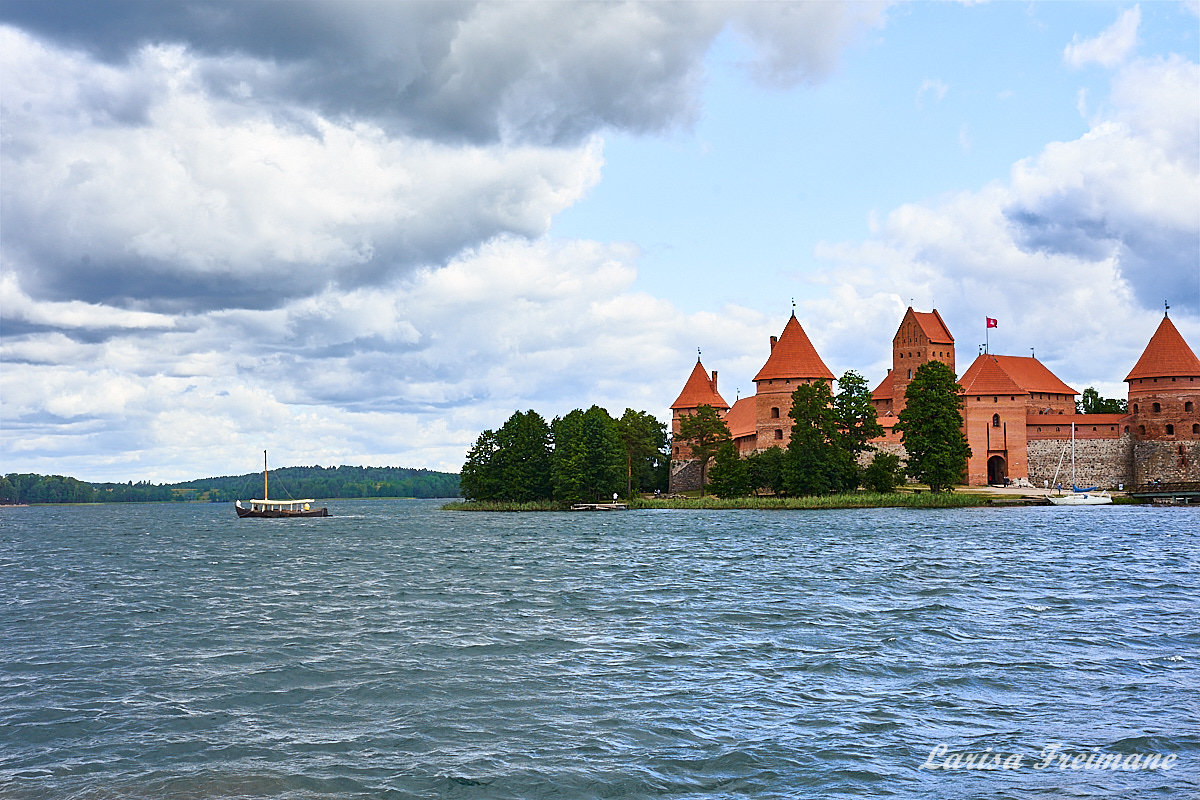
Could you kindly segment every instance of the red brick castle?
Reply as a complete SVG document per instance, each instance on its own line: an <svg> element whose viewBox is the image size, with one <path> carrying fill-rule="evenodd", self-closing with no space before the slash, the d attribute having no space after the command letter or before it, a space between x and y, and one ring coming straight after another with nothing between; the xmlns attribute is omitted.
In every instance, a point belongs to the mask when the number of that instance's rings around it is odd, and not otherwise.
<svg viewBox="0 0 1200 800"><path fill-rule="evenodd" d="M1128 414L1076 414L1076 392L1034 357L979 354L957 381L963 389L965 433L972 452L965 477L971 486L1009 481L1043 486L1051 480L1074 431L1078 483L1113 488L1151 483L1200 482L1200 361L1166 314L1128 377ZM716 371L709 376L699 359L672 407L672 434L678 436L680 419L706 403L723 415L741 456L789 444L791 395L799 384L835 380L793 312L779 337L771 336L769 357L754 378L756 393L729 405L718 392ZM909 382L919 365L935 359L955 370L954 339L938 311L918 312L909 307L893 339L893 366L871 394L884 434L871 443L877 448L904 455L901 439L894 427ZM674 443L670 485L673 492L698 488L699 470L685 442Z"/></svg>

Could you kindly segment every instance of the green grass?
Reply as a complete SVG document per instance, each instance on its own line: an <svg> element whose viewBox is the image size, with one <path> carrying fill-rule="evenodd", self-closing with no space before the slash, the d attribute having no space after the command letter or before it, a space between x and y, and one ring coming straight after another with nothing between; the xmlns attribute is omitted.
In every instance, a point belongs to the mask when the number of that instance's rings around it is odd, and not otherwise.
<svg viewBox="0 0 1200 800"><path fill-rule="evenodd" d="M724 499L709 495L702 498L695 496L680 498L641 498L626 502L630 509L740 509L763 510L871 508L957 508L992 505L994 497L967 492L946 492L938 493L905 491L892 493L857 492L822 496L788 497L753 497ZM522 503L493 501L485 502L457 501L442 506L442 510L509 512L538 511L564 511L569 509L569 504L547 501Z"/></svg>

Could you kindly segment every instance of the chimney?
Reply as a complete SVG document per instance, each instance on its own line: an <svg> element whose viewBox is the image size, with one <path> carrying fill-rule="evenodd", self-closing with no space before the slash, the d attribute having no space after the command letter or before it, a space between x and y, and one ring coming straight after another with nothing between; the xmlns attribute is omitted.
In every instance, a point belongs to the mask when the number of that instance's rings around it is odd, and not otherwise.
<svg viewBox="0 0 1200 800"><path fill-rule="evenodd" d="M711 383L712 391L717 394L717 384L718 372L715 370L712 371Z"/></svg>
<svg viewBox="0 0 1200 800"><path fill-rule="evenodd" d="M772 352L779 338L773 335L772 335L770 338L770 345Z"/></svg>

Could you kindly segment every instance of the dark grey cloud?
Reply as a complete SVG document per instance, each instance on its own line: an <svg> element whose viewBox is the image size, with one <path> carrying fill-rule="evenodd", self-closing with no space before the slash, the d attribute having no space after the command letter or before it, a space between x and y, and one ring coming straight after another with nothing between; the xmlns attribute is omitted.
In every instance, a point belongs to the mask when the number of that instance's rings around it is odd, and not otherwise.
<svg viewBox="0 0 1200 800"><path fill-rule="evenodd" d="M1100 262L1111 256L1116 257L1120 273L1129 283L1139 303L1148 308L1160 306L1165 298L1178 308L1200 313L1200 250L1195 229L1174 228L1162 220L1132 219L1103 213L1093 198L1085 198L1071 192L1047 198L1036 206L1016 206L1005 209L1004 214L1011 227L1014 241L1025 252L1072 256L1085 261Z"/></svg>
<svg viewBox="0 0 1200 800"><path fill-rule="evenodd" d="M372 120L392 132L454 142L518 141L542 143L575 143L606 126L647 133L691 121L704 51L726 21L705 4L564 3L356 2L200 0L194 2L62 0L51 4L8 0L0 4L0 20L120 66L142 46L180 44L205 57L204 78L214 94L241 98L249 88L258 104L303 105L328 116ZM245 57L271 65L270 69L246 70Z"/></svg>

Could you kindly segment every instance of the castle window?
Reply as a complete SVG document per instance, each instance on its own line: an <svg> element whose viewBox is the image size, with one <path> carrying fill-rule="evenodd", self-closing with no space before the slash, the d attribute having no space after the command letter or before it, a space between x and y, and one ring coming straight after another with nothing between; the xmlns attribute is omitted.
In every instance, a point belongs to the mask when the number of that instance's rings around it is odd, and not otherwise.
<svg viewBox="0 0 1200 800"><path fill-rule="evenodd" d="M1146 431L1145 426L1146 425L1139 425L1138 428L1138 434L1144 436Z"/></svg>
<svg viewBox="0 0 1200 800"><path fill-rule="evenodd" d="M775 407L771 407L771 418L776 419L780 418L780 413L779 408Z"/></svg>
<svg viewBox="0 0 1200 800"><path fill-rule="evenodd" d="M1166 435L1174 435L1174 428L1173 424L1166 424Z"/></svg>
<svg viewBox="0 0 1200 800"><path fill-rule="evenodd" d="M1055 431L1057 432L1061 432L1061 428L1057 426L1056 425Z"/></svg>
<svg viewBox="0 0 1200 800"><path fill-rule="evenodd" d="M1192 401L1185 401L1184 408L1185 412L1192 413L1194 406Z"/></svg>
<svg viewBox="0 0 1200 800"><path fill-rule="evenodd" d="M1092 429L1094 432L1097 431L1097 427L1095 426L1093 426Z"/></svg>
<svg viewBox="0 0 1200 800"><path fill-rule="evenodd" d="M776 429L775 432L775 439L778 440L782 440L783 436L783 431L780 429Z"/></svg>
<svg viewBox="0 0 1200 800"><path fill-rule="evenodd" d="M1126 425L1125 427L1124 425L1124 433L1129 433L1130 431L1130 426Z"/></svg>
<svg viewBox="0 0 1200 800"><path fill-rule="evenodd" d="M1192 425L1192 433L1195 434L1200 434L1200 423L1197 423Z"/></svg>
<svg viewBox="0 0 1200 800"><path fill-rule="evenodd" d="M908 379L912 380L912 370L910 369L908 369Z"/></svg>
<svg viewBox="0 0 1200 800"><path fill-rule="evenodd" d="M1153 412L1157 413L1161 411L1161 407L1160 403L1156 402L1152 404L1152 408Z"/></svg>
<svg viewBox="0 0 1200 800"><path fill-rule="evenodd" d="M993 396L993 400L995 404L996 403L998 402L998 396Z"/></svg>
<svg viewBox="0 0 1200 800"><path fill-rule="evenodd" d="M1139 411L1139 406L1136 402L1133 405L1133 411L1136 415Z"/></svg>
<svg viewBox="0 0 1200 800"><path fill-rule="evenodd" d="M1000 428L1000 418L999 414L994 414L992 418L992 427L996 428Z"/></svg>
<svg viewBox="0 0 1200 800"><path fill-rule="evenodd" d="M1040 428L1042 427L1037 427L1037 432L1040 433L1042 429Z"/></svg>

